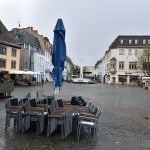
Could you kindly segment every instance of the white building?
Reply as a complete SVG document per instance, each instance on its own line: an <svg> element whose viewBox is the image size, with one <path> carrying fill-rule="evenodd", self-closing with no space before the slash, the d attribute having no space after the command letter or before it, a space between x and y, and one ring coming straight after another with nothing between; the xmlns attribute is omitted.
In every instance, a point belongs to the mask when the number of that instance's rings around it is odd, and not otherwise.
<svg viewBox="0 0 150 150"><path fill-rule="evenodd" d="M53 80L52 77L52 73L51 75L53 67L52 62L52 55L51 54L52 50L52 46L48 38L46 37L44 37L44 46L45 44L44 48L45 46L45 52L44 50L45 54L45 59L44 57L45 61L45 74L44 79L45 81L49 81L49 82Z"/></svg>
<svg viewBox="0 0 150 150"><path fill-rule="evenodd" d="M38 83L39 82L43 79L45 82L45 80L52 81L51 72L53 67L52 65L51 56L51 52L52 46L48 38L43 36L44 35L40 35L37 30L33 30L33 27L26 27L28 28L17 29L13 29L12 32L17 43L22 47L21 52L21 56L20 69L23 70L28 70L33 71L37 73L38 74L34 75L37 79Z"/></svg>
<svg viewBox="0 0 150 150"><path fill-rule="evenodd" d="M66 80L71 80L71 72L74 65L73 64L72 60L67 56L65 62L65 66L63 72L63 79Z"/></svg>
<svg viewBox="0 0 150 150"><path fill-rule="evenodd" d="M94 66L83 66L83 77L86 78L95 79L95 70Z"/></svg>
<svg viewBox="0 0 150 150"><path fill-rule="evenodd" d="M95 65L95 73L97 80L101 82L105 82L105 57L103 57L98 61L97 62Z"/></svg>
<svg viewBox="0 0 150 150"><path fill-rule="evenodd" d="M35 75L38 82L40 82L43 78L44 80L45 74L45 56L44 55L39 53L40 52L34 52L33 58L34 64L34 72L37 72L37 74Z"/></svg>
<svg viewBox="0 0 150 150"><path fill-rule="evenodd" d="M118 36L110 46L108 51L106 51L105 56L105 78L108 83L125 83L127 84L136 83L138 77L143 76L143 73L138 64L140 55L142 54L144 48L149 44L150 44L150 36Z"/></svg>

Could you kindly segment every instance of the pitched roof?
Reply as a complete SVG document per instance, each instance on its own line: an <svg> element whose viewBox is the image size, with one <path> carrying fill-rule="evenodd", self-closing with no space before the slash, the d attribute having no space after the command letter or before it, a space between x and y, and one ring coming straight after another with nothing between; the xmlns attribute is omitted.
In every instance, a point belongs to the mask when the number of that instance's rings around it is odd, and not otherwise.
<svg viewBox="0 0 150 150"><path fill-rule="evenodd" d="M11 32L15 40L18 44L23 44L24 43L29 44L38 48L41 48L40 44L37 38L25 31L21 31L18 29L13 29Z"/></svg>
<svg viewBox="0 0 150 150"><path fill-rule="evenodd" d="M16 44L15 40L13 38L5 26L1 21L0 19L0 44L2 44L14 47L19 48L20 48L20 46Z"/></svg>
<svg viewBox="0 0 150 150"><path fill-rule="evenodd" d="M133 48L135 47L142 48L149 45L150 47L150 35L119 35L112 43L109 48L109 49L123 47L123 48L126 47L132 47L130 48L134 47ZM143 39L145 42L146 43L143 43ZM130 44L129 42L130 39Z"/></svg>

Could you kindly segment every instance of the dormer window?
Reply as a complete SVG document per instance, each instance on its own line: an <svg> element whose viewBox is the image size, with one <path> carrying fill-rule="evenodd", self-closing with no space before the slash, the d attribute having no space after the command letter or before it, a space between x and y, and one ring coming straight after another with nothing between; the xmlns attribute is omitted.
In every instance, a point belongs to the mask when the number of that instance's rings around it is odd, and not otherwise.
<svg viewBox="0 0 150 150"><path fill-rule="evenodd" d="M135 43L136 44L138 44L138 40L136 38Z"/></svg>
<svg viewBox="0 0 150 150"><path fill-rule="evenodd" d="M124 41L123 40L122 38L120 41L120 42L122 45Z"/></svg>
<svg viewBox="0 0 150 150"><path fill-rule="evenodd" d="M143 40L143 44L146 44L146 40Z"/></svg>
<svg viewBox="0 0 150 150"><path fill-rule="evenodd" d="M130 38L129 43L130 44L132 44L132 40Z"/></svg>

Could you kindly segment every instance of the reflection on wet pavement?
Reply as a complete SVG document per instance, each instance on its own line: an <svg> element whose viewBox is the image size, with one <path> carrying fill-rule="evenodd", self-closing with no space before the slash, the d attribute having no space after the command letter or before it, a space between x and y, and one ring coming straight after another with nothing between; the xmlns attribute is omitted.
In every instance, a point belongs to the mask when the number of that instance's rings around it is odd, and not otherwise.
<svg viewBox="0 0 150 150"><path fill-rule="evenodd" d="M30 150L28 149L37 150L48 150L46 149L57 150L59 149L64 150L89 150L125 150L130 149L135 150L139 150L150 149L150 119L144 119L145 116L150 117L150 91L142 89L138 87L130 87L118 86L99 84L85 85L71 84L64 83L62 87L58 96L69 101L73 95L82 96L88 101L92 100L104 111L99 121L99 125L98 138L97 143L93 143L88 133L82 134L80 142L78 144L76 137L76 132L69 135L66 140L60 140L60 134L56 133L47 139L46 132L39 136L33 131L25 133L15 133L15 131L12 124L8 130L5 134L5 107L4 103L5 99L0 99L0 115L1 113L0 122L0 149L5 150ZM54 91L52 84L45 83L44 87L40 86L34 87L16 87L11 95L20 98L24 97L31 90L32 96L36 96L36 91L42 89L45 95L52 95Z"/></svg>

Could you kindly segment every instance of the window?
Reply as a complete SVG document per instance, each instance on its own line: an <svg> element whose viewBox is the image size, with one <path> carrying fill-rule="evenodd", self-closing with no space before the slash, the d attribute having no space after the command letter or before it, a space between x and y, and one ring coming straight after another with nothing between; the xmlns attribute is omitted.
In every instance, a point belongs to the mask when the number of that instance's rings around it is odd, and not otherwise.
<svg viewBox="0 0 150 150"><path fill-rule="evenodd" d="M115 68L115 63L111 62L110 64L110 68L113 69Z"/></svg>
<svg viewBox="0 0 150 150"><path fill-rule="evenodd" d="M150 40L148 40L148 44L150 44Z"/></svg>
<svg viewBox="0 0 150 150"><path fill-rule="evenodd" d="M6 47L2 46L0 46L0 54L4 55L8 54L7 53Z"/></svg>
<svg viewBox="0 0 150 150"><path fill-rule="evenodd" d="M119 63L119 69L122 70L124 69L124 63L125 62L121 61Z"/></svg>
<svg viewBox="0 0 150 150"><path fill-rule="evenodd" d="M138 40L136 38L135 43L136 44L138 44Z"/></svg>
<svg viewBox="0 0 150 150"><path fill-rule="evenodd" d="M128 55L132 55L132 49L128 49Z"/></svg>
<svg viewBox="0 0 150 150"><path fill-rule="evenodd" d="M122 45L124 41L123 40L122 38L120 41L120 42Z"/></svg>
<svg viewBox="0 0 150 150"><path fill-rule="evenodd" d="M143 52L143 56L150 56L150 50L148 49L144 49Z"/></svg>
<svg viewBox="0 0 150 150"><path fill-rule="evenodd" d="M125 49L119 49L119 55L125 55Z"/></svg>
<svg viewBox="0 0 150 150"><path fill-rule="evenodd" d="M12 48L12 52L11 55L12 57L16 57L16 52L17 52L15 48Z"/></svg>
<svg viewBox="0 0 150 150"><path fill-rule="evenodd" d="M6 59L4 59L0 58L0 68L6 68Z"/></svg>
<svg viewBox="0 0 150 150"><path fill-rule="evenodd" d="M138 49L135 49L134 53L135 51L135 56L138 56Z"/></svg>
<svg viewBox="0 0 150 150"><path fill-rule="evenodd" d="M29 49L29 44L25 44L25 49Z"/></svg>
<svg viewBox="0 0 150 150"><path fill-rule="evenodd" d="M12 60L11 63L11 68L14 69L16 68L16 61Z"/></svg>
<svg viewBox="0 0 150 150"><path fill-rule="evenodd" d="M121 82L127 82L127 76L125 75L119 75L118 77L118 81Z"/></svg>
<svg viewBox="0 0 150 150"><path fill-rule="evenodd" d="M20 44L21 48L24 48L24 44Z"/></svg>
<svg viewBox="0 0 150 150"><path fill-rule="evenodd" d="M129 41L129 44L133 43L132 42L131 38Z"/></svg>
<svg viewBox="0 0 150 150"><path fill-rule="evenodd" d="M136 70L137 68L137 62L129 62L129 69L132 70Z"/></svg>
<svg viewBox="0 0 150 150"><path fill-rule="evenodd" d="M143 40L143 44L146 44L146 40Z"/></svg>

